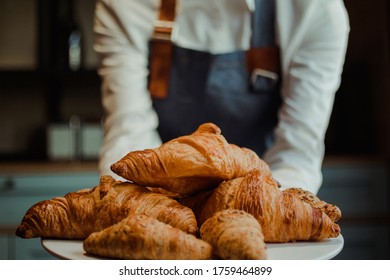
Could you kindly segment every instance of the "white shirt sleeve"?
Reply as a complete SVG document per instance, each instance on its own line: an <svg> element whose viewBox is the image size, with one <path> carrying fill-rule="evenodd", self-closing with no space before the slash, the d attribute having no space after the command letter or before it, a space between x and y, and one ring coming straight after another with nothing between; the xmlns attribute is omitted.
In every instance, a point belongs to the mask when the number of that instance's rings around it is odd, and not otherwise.
<svg viewBox="0 0 390 280"><path fill-rule="evenodd" d="M125 0L99 0L96 5L94 29L95 35L95 49L100 58L99 74L102 80L102 101L105 112L104 127L105 134L100 153L99 168L100 175L107 174L115 176L110 170L110 165L132 150L155 147L160 145L161 141L156 131L158 123L158 118L152 107L152 102L147 87L148 42L153 30L153 24L157 16L157 10L160 1L156 0L131 1Z"/></svg>
<svg viewBox="0 0 390 280"><path fill-rule="evenodd" d="M276 130L276 143L265 153L264 160L270 164L273 175L281 184L283 188L298 187L317 193L322 183L322 175L321 171L325 148L324 143L325 135L332 110L335 93L339 86L346 51L349 29L348 18L342 2L338 0L331 0L327 1L291 1L301 5L295 5L296 10L291 6L291 11L279 9L278 17L286 19L296 17L298 25L292 26L289 20L280 20L279 24L282 52L283 65L282 86L281 92L283 100L282 106L279 112L279 123Z"/></svg>

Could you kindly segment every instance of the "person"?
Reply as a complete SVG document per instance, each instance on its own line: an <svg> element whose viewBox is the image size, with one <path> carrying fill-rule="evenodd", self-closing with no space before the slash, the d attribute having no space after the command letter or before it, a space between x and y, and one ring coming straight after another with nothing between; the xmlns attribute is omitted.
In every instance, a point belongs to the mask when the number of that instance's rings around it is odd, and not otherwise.
<svg viewBox="0 0 390 280"><path fill-rule="evenodd" d="M348 42L349 28L348 14L342 0L196 0L180 0L177 4L172 39L173 46L168 96L160 100L153 100L148 89L149 61L150 42L159 12L160 0L99 0L96 4L94 29L95 35L95 48L100 60L98 72L102 80L102 104L105 111L104 126L105 133L99 160L99 173L115 175L110 171L110 166L130 151L157 147L169 139L192 132L203 122L213 122L218 125L228 142L253 149L270 167L273 175L283 188L298 187L317 193L322 183L322 166L325 150L324 140L332 109L335 94L339 86ZM267 71L268 76L255 73L255 83L251 79L253 72L248 70L246 56L248 50L262 47L263 43L276 45L279 53L280 71L276 73ZM257 76L262 78L257 86ZM268 18L267 24L261 21Z"/></svg>

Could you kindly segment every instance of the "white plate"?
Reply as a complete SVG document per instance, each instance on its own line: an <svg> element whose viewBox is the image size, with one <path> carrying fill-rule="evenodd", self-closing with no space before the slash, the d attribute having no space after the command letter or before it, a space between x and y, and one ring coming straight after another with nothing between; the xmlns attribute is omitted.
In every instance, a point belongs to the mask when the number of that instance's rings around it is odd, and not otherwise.
<svg viewBox="0 0 390 280"><path fill-rule="evenodd" d="M337 255L343 248L344 242L342 235L340 235L336 238L326 239L321 241L311 242L280 243L276 244L267 244L267 255L269 260L312 260L331 259ZM95 260L100 258L93 256L87 255L84 250L82 241L68 240L64 240L42 239L42 246L51 254L60 259L85 260Z"/></svg>

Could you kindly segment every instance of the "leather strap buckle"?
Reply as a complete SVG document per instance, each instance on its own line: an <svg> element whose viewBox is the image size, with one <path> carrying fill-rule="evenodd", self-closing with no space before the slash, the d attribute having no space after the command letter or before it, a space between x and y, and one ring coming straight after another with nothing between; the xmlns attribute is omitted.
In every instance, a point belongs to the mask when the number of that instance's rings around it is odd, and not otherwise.
<svg viewBox="0 0 390 280"><path fill-rule="evenodd" d="M275 83L279 80L279 76L277 73L266 70L264 69L256 68L252 71L250 79L251 80L251 84L255 84L259 77L263 77L268 79Z"/></svg>
<svg viewBox="0 0 390 280"><path fill-rule="evenodd" d="M160 10L159 16L154 25L154 31L152 39L150 43L149 72L148 89L153 99L162 99L166 98L168 93L172 53L172 48L171 35L174 24L176 0L162 0Z"/></svg>

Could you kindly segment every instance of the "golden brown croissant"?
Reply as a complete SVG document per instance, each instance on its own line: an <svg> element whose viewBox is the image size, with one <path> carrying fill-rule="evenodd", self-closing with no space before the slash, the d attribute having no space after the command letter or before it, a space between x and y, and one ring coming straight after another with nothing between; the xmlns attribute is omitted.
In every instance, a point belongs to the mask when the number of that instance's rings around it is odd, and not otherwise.
<svg viewBox="0 0 390 280"><path fill-rule="evenodd" d="M151 259L155 260L162 259L180 259L184 260L189 259L212 259L212 248L210 244L190 234L142 214L132 214L118 223L99 232L93 233L84 240L83 245L85 251L90 254L105 257L124 259Z"/></svg>
<svg viewBox="0 0 390 280"><path fill-rule="evenodd" d="M179 228L194 235L198 229L195 216L191 209L182 205L176 201L162 194L152 192L145 188L128 182L122 182L114 180L111 176L102 176L99 185L93 188L69 193L64 196L42 201L34 205L28 210L16 232L16 235L25 238L43 237L50 238L79 239L83 239L93 232L99 231L112 225L123 219L131 213L142 213Z"/></svg>
<svg viewBox="0 0 390 280"><path fill-rule="evenodd" d="M332 221L337 222L341 217L341 210L336 206L332 204L326 203L327 202L321 200L314 194L306 190L304 190L300 188L288 188L283 191L284 193L288 193L311 205L312 206L321 210L327 214Z"/></svg>
<svg viewBox="0 0 390 280"><path fill-rule="evenodd" d="M290 194L282 192L278 187L277 182L270 177L264 175L258 170L253 170L244 177L234 179L221 183L215 190L182 200L183 204L188 206L194 210L200 227L210 216L217 212L226 209L237 209L245 211L253 215L258 221L261 226L265 242L286 242L300 240L318 240L326 238L337 237L340 231L339 226L332 221L324 212L319 209L313 207Z"/></svg>
<svg viewBox="0 0 390 280"><path fill-rule="evenodd" d="M212 245L214 254L223 259L246 260L266 259L266 246L264 242L264 237L260 226L257 220L251 215L241 210L228 209L217 212L210 218L204 222L200 229L201 238Z"/></svg>
<svg viewBox="0 0 390 280"><path fill-rule="evenodd" d="M195 132L190 135L179 137L165 143L157 148L130 152L120 160L111 166L112 171L124 178L144 186L162 188L172 192L184 195L188 195L196 193L202 190L214 187L223 181L242 176L252 169L257 167L265 173L271 174L268 165L263 161L251 150L227 143L226 139L222 136L219 128L215 125L211 123L207 123L200 126Z"/></svg>

